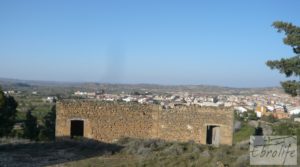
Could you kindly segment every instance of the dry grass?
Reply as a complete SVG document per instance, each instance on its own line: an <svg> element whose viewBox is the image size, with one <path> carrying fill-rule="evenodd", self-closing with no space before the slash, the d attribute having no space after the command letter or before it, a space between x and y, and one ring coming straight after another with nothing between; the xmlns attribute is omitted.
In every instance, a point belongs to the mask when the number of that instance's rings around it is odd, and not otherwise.
<svg viewBox="0 0 300 167"><path fill-rule="evenodd" d="M249 162L248 157L248 148L238 147L222 146L218 148L213 147L204 145L199 145L195 143L191 142L184 143L176 142L166 142L162 140L148 140L134 139L124 138L116 143L124 148L114 155L95 157L74 162L64 163L66 164L60 164L60 166L74 167L89 166L135 166L139 167L146 166L193 166L197 167L200 166L215 167L219 164L227 165L232 166L248 166Z"/></svg>
<svg viewBox="0 0 300 167"><path fill-rule="evenodd" d="M110 166L119 166L130 167L134 166L138 167L151 166L162 166L171 167L176 166L215 167L218 165L227 165L231 167L238 167L249 166L249 155L247 143L233 146L220 146L219 148L203 145L199 145L195 143L191 142L182 143L178 142L168 142L161 140L146 140L138 139L124 138L113 144L108 144L96 142L69 141L41 143L29 143L21 144L20 142L13 144L1 144L0 149L0 166L51 166L80 167L101 166L105 167Z"/></svg>

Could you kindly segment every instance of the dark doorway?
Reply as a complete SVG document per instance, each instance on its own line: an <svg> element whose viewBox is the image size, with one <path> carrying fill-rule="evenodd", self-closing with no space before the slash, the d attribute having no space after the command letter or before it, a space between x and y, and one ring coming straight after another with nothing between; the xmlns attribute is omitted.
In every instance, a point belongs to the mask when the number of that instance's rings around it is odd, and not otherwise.
<svg viewBox="0 0 300 167"><path fill-rule="evenodd" d="M220 127L218 126L207 126L206 144L219 145L220 137Z"/></svg>
<svg viewBox="0 0 300 167"><path fill-rule="evenodd" d="M84 121L82 120L71 120L71 138L78 137L83 137L84 133Z"/></svg>

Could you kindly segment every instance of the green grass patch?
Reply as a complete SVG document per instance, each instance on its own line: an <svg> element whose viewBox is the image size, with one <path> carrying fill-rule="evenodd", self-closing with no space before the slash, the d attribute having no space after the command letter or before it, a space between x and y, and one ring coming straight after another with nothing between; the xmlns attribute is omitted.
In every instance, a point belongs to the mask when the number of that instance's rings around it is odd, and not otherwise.
<svg viewBox="0 0 300 167"><path fill-rule="evenodd" d="M233 139L234 143L237 143L242 141L247 140L251 137L250 136L254 134L255 130L255 129L256 128L252 127L246 123L243 123L241 129L233 134Z"/></svg>
<svg viewBox="0 0 300 167"><path fill-rule="evenodd" d="M36 119L40 122L42 121L44 116L48 114L47 113L51 111L51 105L39 105L41 106L37 106L32 112L32 115L38 118Z"/></svg>

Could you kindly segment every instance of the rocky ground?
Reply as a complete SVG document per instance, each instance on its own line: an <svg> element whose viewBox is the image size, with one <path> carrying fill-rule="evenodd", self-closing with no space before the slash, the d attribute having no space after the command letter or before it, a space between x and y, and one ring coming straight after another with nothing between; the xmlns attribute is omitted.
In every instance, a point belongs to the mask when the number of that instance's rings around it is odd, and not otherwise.
<svg viewBox="0 0 300 167"><path fill-rule="evenodd" d="M2 141L0 145L0 166L8 167L13 166L32 167L47 166L66 167L99 166L180 166L223 167L227 166L234 167L238 167L249 166L249 144L247 141L238 143L233 146L220 146L219 148L203 145L199 145L192 142L185 143L171 142L167 142L160 140L145 140L124 138L114 144L108 144L96 142L69 141L51 142L45 142L41 143L25 141L26 142L14 142L10 143ZM300 155L298 147L298 157Z"/></svg>

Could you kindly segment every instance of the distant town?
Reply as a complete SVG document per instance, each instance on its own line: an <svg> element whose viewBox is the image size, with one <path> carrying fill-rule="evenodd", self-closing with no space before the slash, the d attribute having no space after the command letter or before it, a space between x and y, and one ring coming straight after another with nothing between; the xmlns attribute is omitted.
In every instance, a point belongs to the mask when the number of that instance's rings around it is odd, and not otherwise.
<svg viewBox="0 0 300 167"><path fill-rule="evenodd" d="M280 119L289 118L300 113L300 101L299 97L293 97L282 92L278 91L263 91L260 95L258 90L253 94L249 93L246 95L240 95L220 94L212 93L211 95L198 92L194 93L190 91L177 91L165 93L160 93L148 91L144 91L144 89L137 89L128 93L128 91L122 91L111 93L106 93L106 90L102 89L94 91L85 91L77 87L75 91L69 91L68 96L64 95L66 99L80 99L100 101L133 103L148 104L156 104L166 109L181 105L188 106L195 105L203 107L232 107L237 113L242 114L248 111L254 111L258 118L271 115L275 118ZM34 97L40 97L40 100L45 103L54 103L59 99L59 95L55 96L48 96L38 91L21 91L17 89L4 89L5 94L14 96L25 96L29 94ZM295 121L299 121L299 119L295 117Z"/></svg>
<svg viewBox="0 0 300 167"><path fill-rule="evenodd" d="M175 106L182 105L190 106L191 105L197 105L203 107L234 107L235 112L241 113L252 110L255 111L257 117L272 115L277 119L288 118L293 115L296 115L300 113L300 102L299 98L295 98L285 94L278 94L264 95L256 94L245 96L247 95L225 95L209 96L193 95L186 92L181 92L176 94L170 95L156 95L149 92L145 92L141 93L135 92L132 94L105 94L104 91L92 92L87 92L78 91L74 92L74 97L79 97L85 99L93 99L107 101L113 101L136 102L142 104L158 104L165 108L174 108ZM55 97L47 97L47 99L55 99Z"/></svg>

